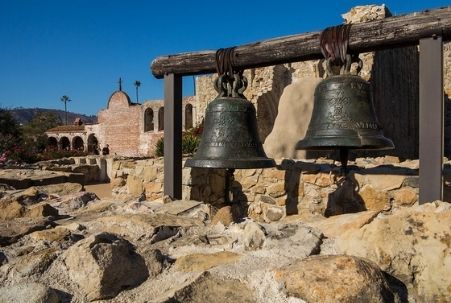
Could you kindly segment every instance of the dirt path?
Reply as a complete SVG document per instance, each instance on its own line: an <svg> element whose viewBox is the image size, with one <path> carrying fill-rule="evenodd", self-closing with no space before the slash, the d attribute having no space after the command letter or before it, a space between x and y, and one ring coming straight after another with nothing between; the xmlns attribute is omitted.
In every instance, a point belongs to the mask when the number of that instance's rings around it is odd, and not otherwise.
<svg viewBox="0 0 451 303"><path fill-rule="evenodd" d="M87 192L94 192L100 199L112 197L112 191L110 185L110 183L103 183L99 184L87 185L84 186Z"/></svg>

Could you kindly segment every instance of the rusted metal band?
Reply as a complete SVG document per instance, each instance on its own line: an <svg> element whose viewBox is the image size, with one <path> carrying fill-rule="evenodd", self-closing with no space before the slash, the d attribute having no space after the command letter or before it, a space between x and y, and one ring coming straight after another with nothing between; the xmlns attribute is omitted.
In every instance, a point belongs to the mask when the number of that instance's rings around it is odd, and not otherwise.
<svg viewBox="0 0 451 303"><path fill-rule="evenodd" d="M346 57L348 49L349 41L349 35L351 27L351 24L345 24L326 28L321 32L320 37L320 45L321 51L324 57L329 60L334 65L342 66L342 65L346 64Z"/></svg>

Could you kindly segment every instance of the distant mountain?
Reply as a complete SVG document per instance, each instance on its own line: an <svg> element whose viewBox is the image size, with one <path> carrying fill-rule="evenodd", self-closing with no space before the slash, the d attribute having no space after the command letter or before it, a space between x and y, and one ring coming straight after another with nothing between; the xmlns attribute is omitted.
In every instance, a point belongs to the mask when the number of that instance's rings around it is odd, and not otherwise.
<svg viewBox="0 0 451 303"><path fill-rule="evenodd" d="M59 117L64 124L65 120L65 112L62 110L51 109L37 108L14 108L9 110L18 123L24 124L28 122L39 112L53 113ZM92 124L97 123L97 117L94 115L87 116L87 115L70 112L67 112L68 124L72 124L76 118L80 118L86 124Z"/></svg>

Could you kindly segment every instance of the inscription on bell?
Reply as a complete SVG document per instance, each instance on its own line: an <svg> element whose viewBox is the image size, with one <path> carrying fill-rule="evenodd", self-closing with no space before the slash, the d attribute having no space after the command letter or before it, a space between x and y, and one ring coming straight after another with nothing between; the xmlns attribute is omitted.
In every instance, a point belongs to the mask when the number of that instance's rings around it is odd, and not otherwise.
<svg viewBox="0 0 451 303"><path fill-rule="evenodd" d="M225 125L229 125L233 123L234 121L233 117L232 117L229 115L219 115L219 117L215 117L213 121L214 121L215 124L223 126Z"/></svg>
<svg viewBox="0 0 451 303"><path fill-rule="evenodd" d="M217 142L210 141L204 143L208 146L215 147L230 147L249 148L253 148L257 147L257 143L254 141L243 142L229 141L225 141Z"/></svg>
<svg viewBox="0 0 451 303"><path fill-rule="evenodd" d="M207 107L206 113L207 112L245 112L249 110L249 107L238 104L221 104L221 106L217 106Z"/></svg>
<svg viewBox="0 0 451 303"><path fill-rule="evenodd" d="M347 122L342 122L326 123L322 123L318 125L313 125L314 129L369 129L378 130L379 128L378 124L374 122L366 122L360 121L358 122L354 121L351 121Z"/></svg>

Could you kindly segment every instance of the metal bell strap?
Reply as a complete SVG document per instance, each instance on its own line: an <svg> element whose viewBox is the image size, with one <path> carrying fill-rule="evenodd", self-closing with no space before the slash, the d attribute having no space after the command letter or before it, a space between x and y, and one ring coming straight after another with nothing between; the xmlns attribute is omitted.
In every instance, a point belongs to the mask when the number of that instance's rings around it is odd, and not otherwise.
<svg viewBox="0 0 451 303"><path fill-rule="evenodd" d="M229 189L234 169L262 168L275 166L274 160L267 158L259 138L255 108L252 103L245 99L243 93L247 87L247 79L243 76L243 72L234 68L234 48L219 49L216 54L216 62L218 77L214 82L214 86L219 95L207 106L204 122L204 128L199 147L193 158L187 160L185 165L189 167L218 168L226 168L225 203L229 202Z"/></svg>
<svg viewBox="0 0 451 303"><path fill-rule="evenodd" d="M372 95L369 83L357 75L362 67L362 61L356 56L348 55L348 46L350 25L343 25L325 29L321 34L320 39L321 50L326 59L326 79L322 80L316 87L313 111L305 138L297 143L296 149L323 150L336 149L340 151L340 157L343 171L346 175L349 149L389 149L394 147L393 142L382 135L382 130L376 117L372 100ZM351 74L351 66L354 61L358 63L356 74Z"/></svg>

